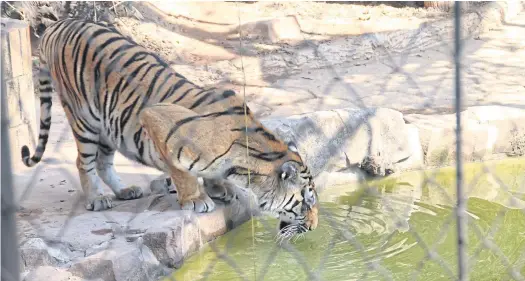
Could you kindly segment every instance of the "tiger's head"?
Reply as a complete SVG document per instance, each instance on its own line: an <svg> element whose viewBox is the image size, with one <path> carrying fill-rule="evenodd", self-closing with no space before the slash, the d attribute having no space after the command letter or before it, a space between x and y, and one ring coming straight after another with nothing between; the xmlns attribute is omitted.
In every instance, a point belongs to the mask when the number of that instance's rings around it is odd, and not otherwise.
<svg viewBox="0 0 525 281"><path fill-rule="evenodd" d="M313 230L317 227L318 221L318 197L312 177L307 166L291 161L287 161L279 168L280 176L280 180L281 188L287 191L284 195L274 199L278 201L282 199L281 203L277 206L276 210L279 217L279 231L278 235L280 239L288 239L297 234L301 234L305 232Z"/></svg>
<svg viewBox="0 0 525 281"><path fill-rule="evenodd" d="M255 194L257 198L260 211L264 213L272 215L279 218L279 227L278 238L281 240L287 240L297 235L316 229L318 222L318 196L313 179L309 169L303 162L299 154L296 146L292 141L286 144L285 153L281 149L281 154L273 152L264 154L267 159L263 161L256 161L252 162L250 174L251 175L247 176L247 171L242 172L238 170L228 175L227 178L249 187ZM261 158L263 153L259 154L252 150L252 158ZM279 161L269 161L271 157L279 158Z"/></svg>

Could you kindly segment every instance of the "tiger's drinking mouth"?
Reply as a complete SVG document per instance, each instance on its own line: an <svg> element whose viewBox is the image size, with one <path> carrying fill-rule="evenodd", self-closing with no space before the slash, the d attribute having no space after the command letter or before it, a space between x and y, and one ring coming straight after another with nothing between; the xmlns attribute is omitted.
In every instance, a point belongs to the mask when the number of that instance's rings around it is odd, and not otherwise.
<svg viewBox="0 0 525 281"><path fill-rule="evenodd" d="M268 176L255 173L250 180L253 185L252 190L257 195L260 210L273 215L279 218L277 239L281 241L287 240L293 237L315 229L318 223L318 197L313 179L307 166L303 166L302 162L289 161L282 164L276 171L277 176ZM229 177L230 180L242 186L247 186L247 182L241 181L247 179L236 175L233 179ZM288 144L290 151L297 153L297 149L293 143Z"/></svg>
<svg viewBox="0 0 525 281"><path fill-rule="evenodd" d="M116 151L130 159L164 172L165 176L155 179L150 185L160 185L167 189L175 186L178 201L182 209L200 213L213 211L215 207L214 199L229 202L235 198L233 184L250 189L257 196L260 210L279 215L279 237L285 239L316 229L318 221L318 199L311 173L303 161L294 142L286 143L262 125L254 116L247 105L231 90L200 87L176 72L160 57L121 34L113 27L107 24L74 19L63 19L49 26L41 36L39 84L41 110L38 146L33 156L26 145L22 149L22 160L27 167L35 166L42 158L48 141L51 124L52 94L56 91L75 137L78 153L76 162L82 188L86 197L85 208L92 211L100 211L112 208L112 197L103 191L102 182L109 186L119 200L132 200L143 196L143 189L135 185L126 185L116 172L113 162Z"/></svg>

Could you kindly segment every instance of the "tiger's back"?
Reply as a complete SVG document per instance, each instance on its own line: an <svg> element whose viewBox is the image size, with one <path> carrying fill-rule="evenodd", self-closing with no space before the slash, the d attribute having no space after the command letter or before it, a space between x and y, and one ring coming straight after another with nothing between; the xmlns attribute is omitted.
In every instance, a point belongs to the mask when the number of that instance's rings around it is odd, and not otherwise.
<svg viewBox="0 0 525 281"><path fill-rule="evenodd" d="M230 200L232 192L230 181L242 186L252 186L261 203L261 208L270 211L280 210L303 222L317 205L315 191L310 173L293 145L286 144L256 120L246 105L233 91L199 87L174 71L158 56L107 26L79 20L68 19L57 22L46 30L41 41L40 54L41 131L36 152L30 159L27 146L22 149L22 157L26 166L32 166L39 162L44 152L51 123L51 94L56 88L76 140L78 150L77 167L84 192L87 196L86 209L97 210L111 208L112 201L102 190L99 178L121 199L134 199L142 196L142 188L135 186L125 186L114 169L113 160L116 150L131 159L168 173L170 177L157 179L162 184L176 186L178 199L182 207L200 212L213 210L214 205L210 197ZM305 224L316 225L317 216ZM198 181L197 177L204 177L204 183Z"/></svg>
<svg viewBox="0 0 525 281"><path fill-rule="evenodd" d="M144 157L144 152L140 150L141 143L135 143L142 133L138 120L138 112L150 105L162 102L167 103L174 103L197 112L204 112L232 105L243 106L242 101L236 98L231 90L223 93L224 99L214 103L209 102L214 89L204 89L192 83L174 71L159 57L138 44L107 27L96 24L69 19L58 23L48 29L43 36L40 54L41 60L48 64L52 80L56 81L57 91L63 104L67 104L71 114L86 124L100 123L100 133L107 143L117 149L127 157L153 167L150 157Z"/></svg>

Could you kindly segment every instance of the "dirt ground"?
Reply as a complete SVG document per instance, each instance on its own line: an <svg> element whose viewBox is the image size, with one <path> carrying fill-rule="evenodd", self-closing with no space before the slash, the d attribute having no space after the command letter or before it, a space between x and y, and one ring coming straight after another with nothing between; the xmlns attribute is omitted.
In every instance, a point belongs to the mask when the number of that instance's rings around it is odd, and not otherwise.
<svg viewBox="0 0 525 281"><path fill-rule="evenodd" d="M125 17L117 15L116 24L119 29L141 44L158 53L181 72L189 72L187 77L203 84L214 84L230 80L224 75L240 68L238 60L240 55L250 58L274 57L272 66L279 68L279 73L286 72L286 68L294 67L295 62L290 60L283 62L278 58L304 50L303 44L296 46L287 42L271 42L265 34L265 29L256 23L294 15L300 26L302 38L313 44L326 43L349 36L396 30L416 29L423 24L451 17L451 12L432 8L422 8L420 2L413 1L395 2L376 1L296 2L248 2L189 2L151 1L151 2L134 2L132 16ZM472 2L465 9L466 13L478 8L488 2ZM241 33L243 40L238 40ZM33 44L35 51L38 44Z"/></svg>
<svg viewBox="0 0 525 281"><path fill-rule="evenodd" d="M296 16L305 39L314 42L325 42L345 36L395 30L416 29L422 24L450 17L451 13L432 8L420 8L412 1L401 3L393 3L369 2L365 4L325 2L256 2L251 4L236 2L202 2L198 3L159 1L157 2L142 2L135 6L143 19L139 20L132 17L123 17L118 19L118 26L136 40L151 49L156 51L170 62L178 64L186 63L200 66L222 60L229 60L240 54L259 57L271 53L276 54L294 52L302 46L291 46L285 43L271 43L262 33L265 32L252 23L289 16ZM464 11L478 9L485 2L475 2ZM239 28L242 35L242 51L239 45Z"/></svg>

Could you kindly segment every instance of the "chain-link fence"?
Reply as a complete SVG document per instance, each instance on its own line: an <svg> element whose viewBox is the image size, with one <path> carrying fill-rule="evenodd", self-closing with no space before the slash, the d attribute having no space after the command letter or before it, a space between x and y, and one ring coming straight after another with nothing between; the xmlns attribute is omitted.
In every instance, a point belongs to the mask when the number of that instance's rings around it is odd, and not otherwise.
<svg viewBox="0 0 525 281"><path fill-rule="evenodd" d="M207 88L192 90L184 81L173 85L160 69L169 65L161 60L162 54L141 58L160 61L146 70L137 59L133 78L115 75L127 71L118 63L99 68L92 62L100 79L93 82L75 70L75 82L93 83L93 91L84 102L106 97L94 89L118 90L125 94L98 101L101 115L113 116L108 125L123 131L121 120L139 118L128 115L139 106L127 85L134 85L152 101L188 102L193 111L181 116L205 116L202 122L191 123L169 147L188 147L194 157L188 166L203 169L213 159L205 155L229 148L221 137L226 130L242 128L245 152L237 157L252 157L249 139L258 130L248 130L245 103L280 139L297 142L299 152L319 183L319 227L286 240L278 235L277 220L260 213L251 193L237 189L237 198L228 203L215 202L217 211L201 214L181 210L173 184L160 172L164 165L153 160L149 169L120 155L103 163L85 162L90 152L78 149L72 129L86 143L98 142L98 152L111 157L113 144L96 135L91 124L81 121L71 126L58 95L53 92L48 145L41 162L33 168L17 167L10 159L17 151L11 149L8 93L21 77L3 68L14 65L12 58L2 54L2 280L303 280L523 280L525 272L525 180L521 158L492 162L502 156L521 156L524 111L523 85L518 71L525 40L519 35L525 26L522 18L483 33L472 33L475 12L463 13L458 1L445 24L427 24L412 32L357 36L350 46L373 49L374 54L361 56L358 52L334 59L332 52L350 39L343 37L340 41L318 40L319 35L300 30L300 45L282 44L264 53L267 58L258 58L257 48L271 48L250 37L254 28L243 15L242 5L256 5L237 2L237 27L228 32L205 31L186 26L197 34L227 38L236 45L224 46L237 72L222 70L225 79L216 84L233 88L244 105L220 104L221 111L198 110L216 99ZM120 200L111 195L96 202L112 206L106 211L88 211L82 183L90 172L107 173L115 166L124 186L141 185L144 195L133 200ZM147 159L153 159L155 146L142 137L155 138L133 126L134 139L124 144L133 146ZM196 59L195 73L181 71L193 81L203 68L219 76L220 64L201 66ZM119 191L121 180L113 174L92 182ZM241 124L217 123L222 113L243 116ZM273 157L272 145L260 142L255 151L266 157ZM159 122L171 128L181 125L171 111ZM23 141L35 150L38 128L27 129L35 135ZM133 7L133 11L151 18L154 11ZM265 75L258 85L249 76L257 71ZM150 88L134 81L139 76L154 83ZM313 60L318 67L300 69L304 60ZM106 2L107 8L116 12L125 5ZM117 47L111 47L112 55L126 59ZM209 39L209 50L216 51L217 39ZM170 18L157 32L161 33L170 28ZM406 46L404 53L392 52L400 45ZM99 84L112 79L119 82L109 86ZM455 165L455 169L422 169ZM76 107L79 100L71 98L69 106ZM24 114L34 109L20 108ZM50 121L40 120L40 128ZM125 143L115 136L114 143ZM441 33L448 27L452 34ZM31 127L30 121L19 126ZM42 90L47 85L35 83ZM37 115L49 106L44 104ZM215 92L226 93L227 87Z"/></svg>

